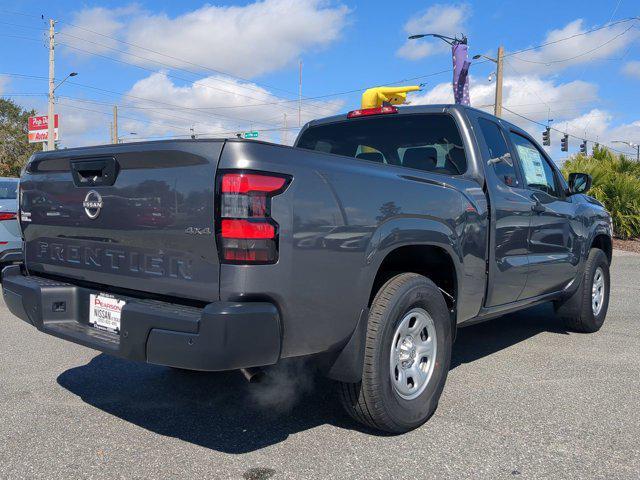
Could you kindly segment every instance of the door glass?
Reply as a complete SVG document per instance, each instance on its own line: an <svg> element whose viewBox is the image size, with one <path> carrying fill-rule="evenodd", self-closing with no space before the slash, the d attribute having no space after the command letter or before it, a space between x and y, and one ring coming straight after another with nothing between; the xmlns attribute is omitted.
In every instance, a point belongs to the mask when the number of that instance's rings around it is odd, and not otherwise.
<svg viewBox="0 0 640 480"><path fill-rule="evenodd" d="M534 144L524 137L518 134L512 132L511 137L516 148L527 186L532 189L539 190L553 196L559 196L556 184L554 171L545 158Z"/></svg>
<svg viewBox="0 0 640 480"><path fill-rule="evenodd" d="M479 124L489 151L489 158L498 158L510 152L503 134L499 126L494 122L483 118L479 118ZM493 164L494 171L500 180L507 185L513 187L518 186L518 182L514 164L509 165L507 162L502 161Z"/></svg>

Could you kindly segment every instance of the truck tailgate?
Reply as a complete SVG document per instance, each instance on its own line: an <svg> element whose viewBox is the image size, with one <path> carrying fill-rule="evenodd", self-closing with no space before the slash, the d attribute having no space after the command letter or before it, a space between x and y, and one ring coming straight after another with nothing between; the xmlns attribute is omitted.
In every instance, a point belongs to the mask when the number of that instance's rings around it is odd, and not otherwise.
<svg viewBox="0 0 640 480"><path fill-rule="evenodd" d="M210 302L219 299L219 263L215 240L214 221L215 175L224 140L191 141L154 142L75 149L38 154L33 158L21 179L21 225L25 242L25 262L29 271L74 279L102 286Z"/></svg>

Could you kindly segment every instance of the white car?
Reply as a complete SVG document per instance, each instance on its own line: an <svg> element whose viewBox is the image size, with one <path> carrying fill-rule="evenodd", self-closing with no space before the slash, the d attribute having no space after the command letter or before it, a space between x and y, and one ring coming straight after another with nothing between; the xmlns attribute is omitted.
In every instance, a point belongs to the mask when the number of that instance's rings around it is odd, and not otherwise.
<svg viewBox="0 0 640 480"><path fill-rule="evenodd" d="M21 234L17 217L18 206L17 195L17 191L19 179L15 178L4 178L0 177L0 266L21 261L23 260Z"/></svg>

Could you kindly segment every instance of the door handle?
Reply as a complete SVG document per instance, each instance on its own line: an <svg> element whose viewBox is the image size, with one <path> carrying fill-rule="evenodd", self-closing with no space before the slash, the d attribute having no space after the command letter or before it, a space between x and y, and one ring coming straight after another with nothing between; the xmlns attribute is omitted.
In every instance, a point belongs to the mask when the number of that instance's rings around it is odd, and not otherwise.
<svg viewBox="0 0 640 480"><path fill-rule="evenodd" d="M538 213L538 214L542 213L546 211L546 207L540 203L538 202L536 202L531 208L534 213Z"/></svg>
<svg viewBox="0 0 640 480"><path fill-rule="evenodd" d="M110 186L114 184L118 171L118 164L114 157L106 157L108 158L91 159L87 159L71 162L71 170L75 185L80 187L103 186Z"/></svg>

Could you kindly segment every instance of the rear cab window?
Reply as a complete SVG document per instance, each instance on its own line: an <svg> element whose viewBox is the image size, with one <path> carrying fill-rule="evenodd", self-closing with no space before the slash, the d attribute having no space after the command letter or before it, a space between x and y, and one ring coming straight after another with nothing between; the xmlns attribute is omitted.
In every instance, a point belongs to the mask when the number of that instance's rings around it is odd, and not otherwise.
<svg viewBox="0 0 640 480"><path fill-rule="evenodd" d="M454 119L448 114L432 113L427 114L392 114L356 119L310 127L303 132L296 146L300 148L353 157L363 160L450 175L461 175L467 171L467 161L461 137Z"/></svg>

